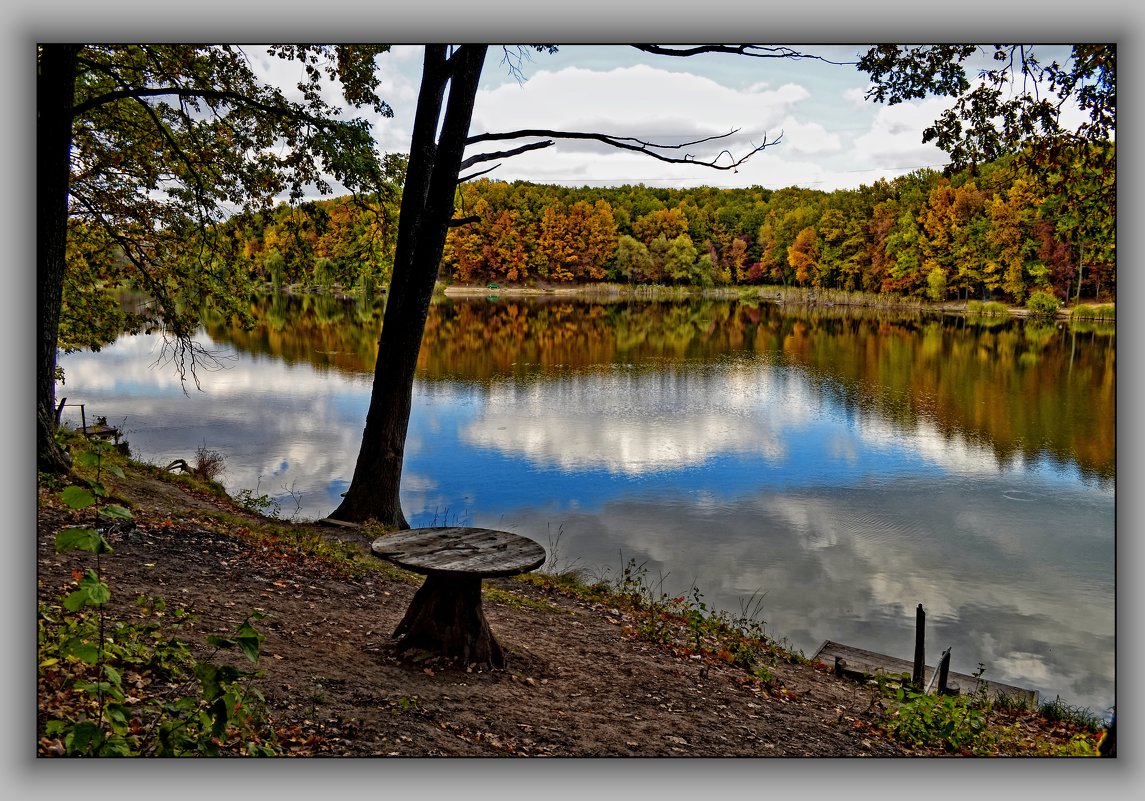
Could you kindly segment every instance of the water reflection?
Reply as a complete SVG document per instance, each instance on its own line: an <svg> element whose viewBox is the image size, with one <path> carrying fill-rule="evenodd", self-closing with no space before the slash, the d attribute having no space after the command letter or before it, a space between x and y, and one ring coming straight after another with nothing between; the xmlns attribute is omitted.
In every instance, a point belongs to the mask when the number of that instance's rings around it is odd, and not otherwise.
<svg viewBox="0 0 1145 801"><path fill-rule="evenodd" d="M633 558L674 592L696 583L711 607L734 611L755 598L772 633L809 654L828 638L910 658L915 604L927 607L932 652L951 646L954 670L1017 683L1100 710L1113 702L1114 607L1113 432L1114 348L1111 334L1008 323L985 326L835 310L799 311L729 302L664 304L448 303L434 306L421 356L403 478L403 508L413 525L460 521L506 527L558 548L561 558L593 572L616 571ZM322 516L335 507L351 475L364 422L381 308L317 298L255 301L256 328L245 333L211 321L210 342L237 357L231 367L203 377L203 390L185 393L170 369L152 368L158 344L148 337L127 337L102 353L64 356L67 395L124 426L135 453L159 464L191 456L201 444L225 452L229 490L251 488L277 496L285 515Z"/></svg>
<svg viewBox="0 0 1145 801"><path fill-rule="evenodd" d="M926 422L946 436L988 443L998 460L1051 458L1064 465L1075 464L1088 476L1110 482L1115 474L1115 348L1112 328L1080 328L997 319L929 318L887 312L841 308L786 309L775 305L722 300L592 304L552 299L524 302L442 301L431 308L419 363L419 378L425 382L456 381L487 383L506 379L551 381L555 376L607 366L645 367L694 362L715 368L731 357L750 353L773 364L796 366L815 383L817 391L845 411L868 408L889 422L909 429ZM206 327L211 337L243 351L357 376L372 373L383 304L360 304L327 296L277 296L252 302L255 327L243 332L218 320Z"/></svg>

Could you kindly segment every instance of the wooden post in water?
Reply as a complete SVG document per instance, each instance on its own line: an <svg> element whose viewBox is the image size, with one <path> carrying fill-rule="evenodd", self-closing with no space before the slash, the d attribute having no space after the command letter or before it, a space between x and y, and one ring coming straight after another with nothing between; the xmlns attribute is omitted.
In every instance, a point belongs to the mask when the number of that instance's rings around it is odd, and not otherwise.
<svg viewBox="0 0 1145 801"><path fill-rule="evenodd" d="M921 603L918 603L916 613L916 630L915 649L912 679L912 684L916 687L922 687L925 665L925 648L924 644L925 634L925 612Z"/></svg>
<svg viewBox="0 0 1145 801"><path fill-rule="evenodd" d="M952 694L947 685L948 681L951 649L948 647L943 653L938 668L938 687L937 691L939 695Z"/></svg>

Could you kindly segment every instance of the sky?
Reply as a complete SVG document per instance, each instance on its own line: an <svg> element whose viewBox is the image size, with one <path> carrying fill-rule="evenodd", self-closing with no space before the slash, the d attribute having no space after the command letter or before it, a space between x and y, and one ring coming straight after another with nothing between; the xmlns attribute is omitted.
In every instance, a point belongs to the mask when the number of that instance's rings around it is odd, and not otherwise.
<svg viewBox="0 0 1145 801"><path fill-rule="evenodd" d="M706 54L685 58L646 54L625 45L562 45L555 54L530 52L519 62L519 74L511 70L505 54L518 54L518 48L491 47L487 56L470 129L471 134L534 128L602 133L673 144L737 132L724 140L683 151L708 161L725 149L736 156L748 153L758 144L779 139L735 169L714 169L698 165L672 164L593 142L558 141L556 146L502 160L488 178L581 186L610 186L641 183L654 187L799 187L824 190L851 189L925 168L941 169L949 160L936 145L922 142L922 130L936 119L951 101L933 98L890 106L864 98L870 81L854 64L868 45L800 46L799 51L825 59L755 58L729 54ZM391 119L369 114L380 151L408 152L422 60L422 46L399 45L377 59L381 95L395 111ZM270 75L287 87L297 79L299 68L259 59ZM490 143L467 150L467 155L485 150L502 150L531 139L510 143ZM1044 58L1059 57L1069 49L1058 46L1039 49Z"/></svg>

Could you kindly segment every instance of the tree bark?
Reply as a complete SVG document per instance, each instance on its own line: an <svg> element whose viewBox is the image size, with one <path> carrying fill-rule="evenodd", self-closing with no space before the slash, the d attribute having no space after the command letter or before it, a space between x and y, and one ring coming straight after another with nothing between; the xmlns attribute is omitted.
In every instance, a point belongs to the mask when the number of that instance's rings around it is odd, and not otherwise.
<svg viewBox="0 0 1145 801"><path fill-rule="evenodd" d="M410 528L401 510L399 491L406 436L412 401L413 382L425 324L449 225L454 209L454 199L475 98L487 46L463 45L448 57L445 45L427 45L399 221L393 276L387 298L370 401L362 442L351 483L340 506L329 516L335 519L358 522L370 519L402 529ZM436 130L447 85L449 93L439 138Z"/></svg>
<svg viewBox="0 0 1145 801"><path fill-rule="evenodd" d="M39 471L68 472L72 460L55 442L55 374L57 363L57 343L65 273L73 107L79 45L46 44L40 47L37 83L37 323L37 463Z"/></svg>
<svg viewBox="0 0 1145 801"><path fill-rule="evenodd" d="M477 575L446 576L430 573L415 595L406 614L393 633L393 638L400 638L396 648L400 654L410 650L420 650L458 662L461 666L482 665L501 669L505 667L504 651L494 636L484 615L481 600L481 577Z"/></svg>

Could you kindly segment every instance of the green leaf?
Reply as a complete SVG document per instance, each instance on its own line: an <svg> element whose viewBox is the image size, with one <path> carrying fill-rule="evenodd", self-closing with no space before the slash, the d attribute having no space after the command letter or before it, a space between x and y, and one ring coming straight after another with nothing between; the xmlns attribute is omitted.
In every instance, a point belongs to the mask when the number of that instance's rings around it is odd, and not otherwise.
<svg viewBox="0 0 1145 801"><path fill-rule="evenodd" d="M62 655L73 657L79 659L85 663L90 665L94 665L98 662L99 656L99 649L96 643L77 637L68 640L62 645L61 649Z"/></svg>
<svg viewBox="0 0 1145 801"><path fill-rule="evenodd" d="M63 603L64 608L71 612L76 612L83 608L87 602L89 596L85 591L79 590L70 594L64 598Z"/></svg>
<svg viewBox="0 0 1145 801"><path fill-rule="evenodd" d="M228 696L224 695L217 698L210 706L208 710L212 720L211 731L215 737L221 737L225 733L226 727L230 717L230 712L227 701Z"/></svg>
<svg viewBox="0 0 1145 801"><path fill-rule="evenodd" d="M195 665L195 673L202 685L204 697L208 700L212 701L222 695L223 691L218 680L217 671L217 667L210 663L202 662Z"/></svg>
<svg viewBox="0 0 1145 801"><path fill-rule="evenodd" d="M109 465L105 468L111 473L121 479L125 479L125 474L122 468L117 465Z"/></svg>
<svg viewBox="0 0 1145 801"><path fill-rule="evenodd" d="M261 646L265 637L248 623L244 622L239 628L237 635L235 639L238 646L252 663L257 663L259 657Z"/></svg>
<svg viewBox="0 0 1145 801"><path fill-rule="evenodd" d="M132 519L133 516L131 511L120 505L110 504L100 508L99 513L102 516L115 519Z"/></svg>
<svg viewBox="0 0 1145 801"><path fill-rule="evenodd" d="M100 748L100 756L132 756L133 753L128 743L121 737L115 737L110 739Z"/></svg>
<svg viewBox="0 0 1145 801"><path fill-rule="evenodd" d="M73 612L77 611L85 605L100 606L106 603L111 597L108 585L99 580L98 576L93 570L89 568L79 583L79 589L67 596L64 600L63 604L66 609Z"/></svg>
<svg viewBox="0 0 1145 801"><path fill-rule="evenodd" d="M74 457L77 464L82 466L97 467L99 466L101 459L101 455L93 451L81 452Z"/></svg>
<svg viewBox="0 0 1145 801"><path fill-rule="evenodd" d="M56 544L57 551L62 552L80 550L98 554L112 553L114 551L98 531L90 528L71 527L63 530L57 535Z"/></svg>
<svg viewBox="0 0 1145 801"><path fill-rule="evenodd" d="M89 753L100 746L104 738L104 733L100 728L90 721L80 721L65 738L67 754L82 754Z"/></svg>
<svg viewBox="0 0 1145 801"><path fill-rule="evenodd" d="M106 681L91 681L81 680L76 682L75 686L85 691L94 696L98 696L102 695L109 696L120 702L124 701L124 696L121 690L110 683Z"/></svg>
<svg viewBox="0 0 1145 801"><path fill-rule="evenodd" d="M105 708L105 712L110 723L118 729L126 727L130 719L130 708L124 704L118 703L109 703Z"/></svg>
<svg viewBox="0 0 1145 801"><path fill-rule="evenodd" d="M91 492L84 488L76 485L72 485L63 490L60 497L70 508L78 510L83 509L95 503L96 499Z"/></svg>

